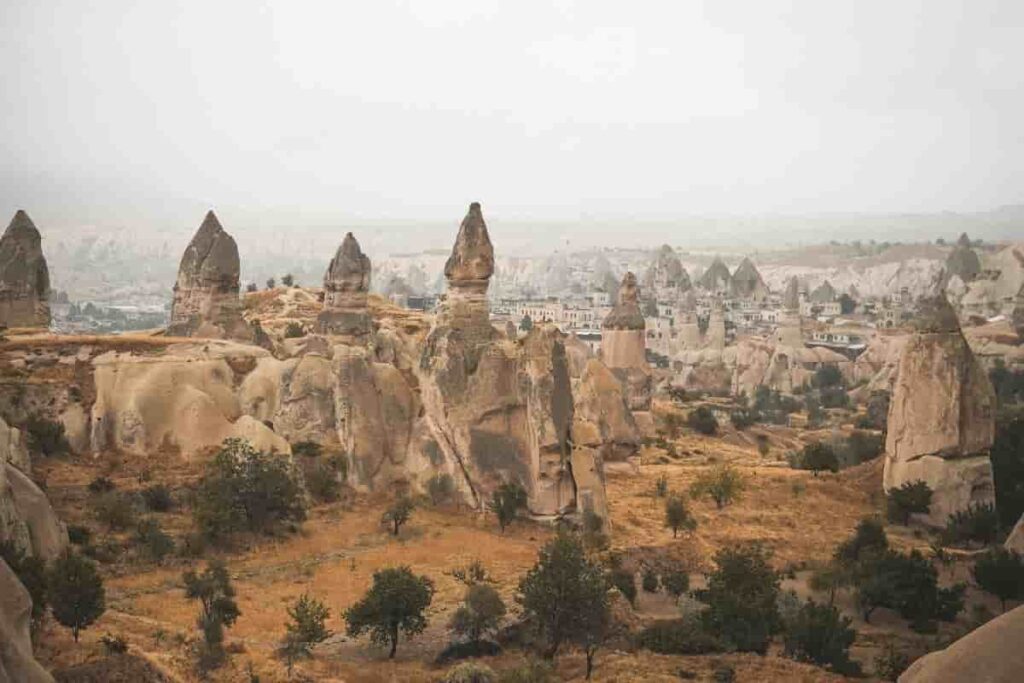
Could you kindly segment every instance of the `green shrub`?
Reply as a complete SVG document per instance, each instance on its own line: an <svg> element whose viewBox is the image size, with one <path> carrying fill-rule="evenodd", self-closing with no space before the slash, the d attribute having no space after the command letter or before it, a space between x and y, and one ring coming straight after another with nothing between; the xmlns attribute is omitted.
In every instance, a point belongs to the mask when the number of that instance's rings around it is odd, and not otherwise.
<svg viewBox="0 0 1024 683"><path fill-rule="evenodd" d="M888 642L874 659L875 675L883 681L890 681L895 683L903 672L910 666L912 659L905 653L897 649L894 643Z"/></svg>
<svg viewBox="0 0 1024 683"><path fill-rule="evenodd" d="M677 535L679 530L683 530L691 532L695 530L697 526L697 522L687 508L685 502L681 496L673 495L667 499L666 503L665 512L666 526L672 529L674 539Z"/></svg>
<svg viewBox="0 0 1024 683"><path fill-rule="evenodd" d="M1006 600L1019 600L1024 599L1024 558L1019 554L1011 550L999 546L990 550L979 558L972 569L972 573L975 581L982 589L1000 599L1003 611L1006 612Z"/></svg>
<svg viewBox="0 0 1024 683"><path fill-rule="evenodd" d="M584 511L582 520L583 530L583 539L586 546L593 549L603 549L607 547L610 541L604 530L605 523L603 517L589 509Z"/></svg>
<svg viewBox="0 0 1024 683"><path fill-rule="evenodd" d="M1018 410L1012 411L1001 411L996 420L995 438L990 452L995 490L996 505L1003 528L1012 528L1024 514L1024 411ZM1018 371L1019 376L1024 375Z"/></svg>
<svg viewBox="0 0 1024 683"><path fill-rule="evenodd" d="M468 587L463 602L453 614L448 627L453 634L470 642L478 642L498 629L506 613L506 607L499 594L490 584L478 584Z"/></svg>
<svg viewBox="0 0 1024 683"><path fill-rule="evenodd" d="M472 662L463 662L448 670L440 683L495 683L497 676L491 668L483 664Z"/></svg>
<svg viewBox="0 0 1024 683"><path fill-rule="evenodd" d="M48 457L65 454L70 451L70 446L65 435L65 429L63 423L37 415L29 416L24 426L28 439L29 448L35 452Z"/></svg>
<svg viewBox="0 0 1024 683"><path fill-rule="evenodd" d="M640 647L659 654L676 655L700 655L723 651L725 647L721 640L704 629L699 618L695 617L656 621L642 630L639 635L638 640Z"/></svg>
<svg viewBox="0 0 1024 683"><path fill-rule="evenodd" d="M85 546L89 545L91 538L91 532L89 528L81 525L69 524L67 528L70 543L81 546Z"/></svg>
<svg viewBox="0 0 1024 683"><path fill-rule="evenodd" d="M770 441L768 435L764 434L757 434L756 439L759 454L763 457L765 457L770 453L771 447Z"/></svg>
<svg viewBox="0 0 1024 683"><path fill-rule="evenodd" d="M857 592L856 599L865 621L869 621L871 613L878 607L894 609L917 630L930 629L935 620L952 621L963 608L964 584L958 584L950 588L938 587L937 571L931 563L916 550L907 555L888 550L882 553L865 556L855 565L853 581Z"/></svg>
<svg viewBox="0 0 1024 683"><path fill-rule="evenodd" d="M406 523L410 519L415 506L414 502L406 496L399 496L383 514L381 520L381 524L390 528L394 537L399 535L400 527Z"/></svg>
<svg viewBox="0 0 1024 683"><path fill-rule="evenodd" d="M452 476L447 473L435 473L427 482L427 493L433 505L438 506L449 503L453 499L455 492L455 482Z"/></svg>
<svg viewBox="0 0 1024 683"><path fill-rule="evenodd" d="M77 643L80 631L95 622L105 611L105 592L102 581L94 563L85 558L67 551L55 561L47 576L48 593L54 617L60 624L71 629Z"/></svg>
<svg viewBox="0 0 1024 683"><path fill-rule="evenodd" d="M814 442L804 446L798 459L799 469L811 470L816 477L822 471L838 472L839 468L839 461L832 447L823 442Z"/></svg>
<svg viewBox="0 0 1024 683"><path fill-rule="evenodd" d="M711 410L704 406L700 406L693 411L688 415L687 422L688 426L695 431L703 435L712 436L718 433L718 422Z"/></svg>
<svg viewBox="0 0 1024 683"><path fill-rule="evenodd" d="M853 664L849 658L849 649L856 637L856 632L850 628L851 620L842 616L834 606L818 604L809 599L784 625L784 655L799 661L810 662L840 673L850 672Z"/></svg>
<svg viewBox="0 0 1024 683"><path fill-rule="evenodd" d="M751 410L743 408L736 408L730 414L730 421L734 428L741 431L746 429L756 423L756 414Z"/></svg>
<svg viewBox="0 0 1024 683"><path fill-rule="evenodd" d="M350 637L358 637L367 632L374 644L390 646L389 658L393 658L396 652L400 631L410 638L422 632L428 624L425 612L432 600L434 589L432 581L427 577L414 575L407 566L377 570L373 576L373 584L362 599L345 611L344 616L347 626L347 632Z"/></svg>
<svg viewBox="0 0 1024 683"><path fill-rule="evenodd" d="M167 512L173 507L174 503L171 493L167 486L161 484L157 484L144 488L141 492L141 497L147 509L152 512Z"/></svg>
<svg viewBox="0 0 1024 683"><path fill-rule="evenodd" d="M741 651L765 652L771 637L779 629L779 617L777 605L780 578L769 563L770 553L756 544L722 549L715 556L716 570L710 574L707 588L702 594L708 606L703 615L706 628Z"/></svg>
<svg viewBox="0 0 1024 683"><path fill-rule="evenodd" d="M301 457L314 458L320 457L323 451L321 444L313 441L306 440L291 444L291 448L293 456Z"/></svg>
<svg viewBox="0 0 1024 683"><path fill-rule="evenodd" d="M326 628L326 621L331 611L322 602L304 592L287 611L290 620L286 623L286 634L281 645L280 652L288 664L289 670L296 659L311 656L312 647L330 637L331 631Z"/></svg>
<svg viewBox="0 0 1024 683"><path fill-rule="evenodd" d="M689 590L689 575L681 569L677 568L672 568L662 572L661 578L661 582L666 591L673 596L676 600Z"/></svg>
<svg viewBox="0 0 1024 683"><path fill-rule="evenodd" d="M152 519L146 519L139 523L136 532L135 539L145 556L160 564L174 549L173 539L162 530L158 522Z"/></svg>
<svg viewBox="0 0 1024 683"><path fill-rule="evenodd" d="M695 499L706 495L715 501L718 510L738 499L744 489L745 483L741 474L734 468L726 464L722 464L709 471L701 473L690 487L690 495Z"/></svg>
<svg viewBox="0 0 1024 683"><path fill-rule="evenodd" d="M974 503L964 510L958 511L948 517L947 524L941 535L943 542L947 545L969 545L975 542L985 546L994 543L999 534L1000 527L998 515L994 505L990 503Z"/></svg>
<svg viewBox="0 0 1024 683"><path fill-rule="evenodd" d="M498 519L500 528L502 532L517 516L520 510L525 508L527 504L527 494L524 488L517 482L507 482L500 485L492 494L492 498L488 505L488 509L495 514Z"/></svg>
<svg viewBox="0 0 1024 683"><path fill-rule="evenodd" d="M927 514L930 508L933 492L925 481L920 480L912 482L906 482L897 488L890 489L886 497L886 512L888 520L905 525L908 524L912 514Z"/></svg>
<svg viewBox="0 0 1024 683"><path fill-rule="evenodd" d="M643 573L642 576L641 584L644 591L650 593L656 593L660 586L659 578L657 572L652 568L646 568Z"/></svg>
<svg viewBox="0 0 1024 683"><path fill-rule="evenodd" d="M548 683L554 680L553 664L540 659L532 658L521 665L504 670L499 673L498 683Z"/></svg>
<svg viewBox="0 0 1024 683"><path fill-rule="evenodd" d="M840 469L855 466L878 457L884 449L883 436L858 430L854 430L849 436L843 440L835 449Z"/></svg>
<svg viewBox="0 0 1024 683"><path fill-rule="evenodd" d="M634 574L621 567L617 567L608 572L608 583L613 586L632 604L634 604L637 596L637 591Z"/></svg>
<svg viewBox="0 0 1024 683"><path fill-rule="evenodd" d="M246 441L239 439L226 439L217 454L207 465L196 492L193 517L197 527L209 540L222 539L233 533L245 530L257 533L271 533L281 522L305 520L305 515L300 488L286 459L257 451Z"/></svg>
<svg viewBox="0 0 1024 683"><path fill-rule="evenodd" d="M102 475L95 478L88 484L87 488L90 493L98 495L112 491L116 489L116 486L112 480L105 476Z"/></svg>
<svg viewBox="0 0 1024 683"><path fill-rule="evenodd" d="M305 486L310 495L318 502L329 503L340 499L342 491L342 486L338 469L330 463L319 462L305 472Z"/></svg>
<svg viewBox="0 0 1024 683"><path fill-rule="evenodd" d="M882 553L889 548L888 540L881 521L872 517L866 517L859 522L853 535L838 546L834 554L835 561L842 566L851 567L863 558Z"/></svg>
<svg viewBox="0 0 1024 683"><path fill-rule="evenodd" d="M136 513L133 497L127 494L111 491L100 495L92 502L92 508L97 520L111 530L121 531L129 528L135 523Z"/></svg>

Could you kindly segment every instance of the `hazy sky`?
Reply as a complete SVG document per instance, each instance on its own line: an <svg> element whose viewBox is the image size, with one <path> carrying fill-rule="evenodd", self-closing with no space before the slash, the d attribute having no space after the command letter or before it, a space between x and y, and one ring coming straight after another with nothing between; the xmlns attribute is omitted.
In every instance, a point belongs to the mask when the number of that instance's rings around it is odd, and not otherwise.
<svg viewBox="0 0 1024 683"><path fill-rule="evenodd" d="M1019 0L853 0L664 2L429 0L344 2L1 0L0 5L0 209L6 214L23 205L41 222L137 223L142 226L197 225L207 205L240 217L315 224L337 218L458 220L470 200L481 200L488 215L514 219L660 218L707 213L976 210L1024 201L1024 3Z"/></svg>

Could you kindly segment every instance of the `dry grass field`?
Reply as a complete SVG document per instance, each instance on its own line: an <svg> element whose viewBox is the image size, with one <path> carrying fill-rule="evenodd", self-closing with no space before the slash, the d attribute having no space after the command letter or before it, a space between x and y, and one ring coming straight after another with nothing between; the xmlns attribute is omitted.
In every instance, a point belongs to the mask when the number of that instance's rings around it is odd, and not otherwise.
<svg viewBox="0 0 1024 683"><path fill-rule="evenodd" d="M215 673L214 680L249 681L252 671L263 681L290 680L274 650L284 633L287 606L305 591L324 601L333 610L328 625L336 635L316 649L314 658L298 663L291 680L366 682L438 680L446 668L431 663L447 642L447 622L462 598L463 587L447 572L476 558L486 563L513 614L515 587L553 531L550 527L521 520L501 535L492 516L463 509L420 507L397 539L378 524L386 502L363 495L351 495L342 502L315 507L297 533L274 538L254 539L218 556L228 561L242 615L228 633L230 664ZM611 467L607 482L612 534L611 550L636 565L654 557L681 560L698 586L717 549L743 542L758 541L773 550L775 566L793 573L784 586L805 595L807 570L828 560L836 544L850 533L863 516L879 513L880 463L876 461L834 475L792 470L734 438L708 438L687 433L674 442L679 458L666 457L661 449L646 447L638 471ZM104 658L100 637L109 632L127 638L133 654L166 673L168 680L198 681L189 647L195 638L197 606L184 598L181 571L204 563L177 556L156 567L127 551L118 560L104 566L108 598L108 612L74 644L66 631L50 624L41 640L40 656L45 665L61 670ZM81 458L45 461L37 471L60 515L71 524L84 524L94 529L94 542L130 543L130 533L108 533L91 517L87 484L100 474L110 477L122 492L161 482L182 493L197 479L196 461L187 464L169 455L149 459ZM426 632L411 641L402 641L394 662L366 641L345 638L342 612L365 592L376 569L404 564L431 578L436 588ZM817 668L771 655L668 656L607 650L597 655L596 681L679 681L681 671L704 681L722 661L735 668L738 681L821 681L838 679ZM655 482L664 475L670 491L685 493L698 474L728 460L742 473L746 488L739 500L719 511L711 500L687 500L699 527L674 539L664 522L663 499L654 496ZM926 649L897 619L882 615L872 625L856 624L862 632L854 651L868 665L881 644L895 636ZM641 594L637 607L640 621L673 616L676 608L665 598ZM583 655L569 651L557 659L557 676L564 680L583 680ZM177 540L190 530L188 510L181 507L156 517ZM514 650L486 662L496 670L519 664L525 655ZM893 541L902 546L928 547L925 541L897 531Z"/></svg>

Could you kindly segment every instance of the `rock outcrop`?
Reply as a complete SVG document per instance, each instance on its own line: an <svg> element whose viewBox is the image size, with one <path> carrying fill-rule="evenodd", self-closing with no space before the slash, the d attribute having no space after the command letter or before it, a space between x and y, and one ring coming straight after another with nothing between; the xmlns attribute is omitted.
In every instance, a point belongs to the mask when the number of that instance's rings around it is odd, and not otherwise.
<svg viewBox="0 0 1024 683"><path fill-rule="evenodd" d="M699 286L704 290L710 293L719 294L728 294L731 286L731 275L728 268L720 258L716 257L706 271L704 272L699 280Z"/></svg>
<svg viewBox="0 0 1024 683"><path fill-rule="evenodd" d="M962 233L956 245L946 260L946 270L948 274L957 276L965 283L971 282L981 271L981 263L979 258L972 248L971 242L966 233Z"/></svg>
<svg viewBox="0 0 1024 683"><path fill-rule="evenodd" d="M614 372L624 384L629 405L632 410L646 410L650 408L651 394L651 379L646 358L646 324L639 305L639 292L636 279L632 272L626 272L619 289L617 302L602 324L601 356L604 364Z"/></svg>
<svg viewBox="0 0 1024 683"><path fill-rule="evenodd" d="M799 309L800 301L800 284L797 276L792 276L787 281L782 301L784 308L790 311L794 311Z"/></svg>
<svg viewBox="0 0 1024 683"><path fill-rule="evenodd" d="M744 258L732 275L730 281L730 287L732 296L745 299L751 299L755 301L762 301L767 298L769 291L759 271L749 258Z"/></svg>
<svg viewBox="0 0 1024 683"><path fill-rule="evenodd" d="M644 287L652 294L656 295L659 301L674 301L683 293L691 289L692 285L690 278L681 261L673 248L665 243L656 251L652 262L644 276Z"/></svg>
<svg viewBox="0 0 1024 683"><path fill-rule="evenodd" d="M52 683L53 679L34 659L30 635L32 602L28 592L4 560L0 558L0 683Z"/></svg>
<svg viewBox="0 0 1024 683"><path fill-rule="evenodd" d="M48 267L41 248L41 235L25 211L18 209L0 240L0 326L11 327L48 327L50 323L50 284Z"/></svg>
<svg viewBox="0 0 1024 683"><path fill-rule="evenodd" d="M956 314L940 288L921 301L914 333L903 348L894 384L888 419L884 484L886 491L917 480L924 480L934 492L930 512L922 521L935 526L943 526L949 514L967 508L971 503L994 503L993 474L988 452L993 442L995 399L987 374L972 352L960 329Z"/></svg>
<svg viewBox="0 0 1024 683"><path fill-rule="evenodd" d="M370 317L367 310L367 295L370 286L371 266L369 258L365 256L353 234L348 232L331 261L324 277L324 297L323 310L317 318L318 331L323 334L348 336L356 343L364 343L370 331Z"/></svg>
<svg viewBox="0 0 1024 683"><path fill-rule="evenodd" d="M928 654L914 662L898 679L899 683L959 683L963 681L983 681L987 683L1016 683L1024 679L1024 648L1019 647L1024 640L1024 606L1020 606L984 624L956 641L945 649Z"/></svg>
<svg viewBox="0 0 1024 683"><path fill-rule="evenodd" d="M166 334L173 336L252 340L253 332L242 319L239 292L240 262L236 241L224 230L212 209L208 213L183 254L174 288L170 324Z"/></svg>
<svg viewBox="0 0 1024 683"><path fill-rule="evenodd" d="M446 297L438 313L438 327L456 329L471 347L492 341L496 333L489 320L489 305L487 299L487 292L489 281L494 272L494 256L493 249L479 203L473 202L462 222L452 251L445 265L444 272L448 287Z"/></svg>
<svg viewBox="0 0 1024 683"><path fill-rule="evenodd" d="M1018 553L1024 555L1024 513L1017 522L1006 539L1004 546L1007 549Z"/></svg>

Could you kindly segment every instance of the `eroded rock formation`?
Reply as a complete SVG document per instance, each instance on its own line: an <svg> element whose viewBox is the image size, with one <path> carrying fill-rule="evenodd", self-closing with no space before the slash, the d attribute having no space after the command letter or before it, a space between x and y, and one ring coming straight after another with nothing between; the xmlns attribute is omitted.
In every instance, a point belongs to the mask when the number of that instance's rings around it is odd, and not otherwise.
<svg viewBox="0 0 1024 683"><path fill-rule="evenodd" d="M41 250L41 235L25 211L18 209L0 240L0 326L13 327L48 327L50 323L50 285L47 264Z"/></svg>
<svg viewBox="0 0 1024 683"><path fill-rule="evenodd" d="M768 288L756 267L749 258L744 258L730 278L731 296L759 301L763 301L769 294Z"/></svg>
<svg viewBox="0 0 1024 683"><path fill-rule="evenodd" d="M972 248L971 242L966 233L962 233L956 245L946 260L946 269L949 274L958 276L965 283L970 282L981 272L981 263L979 258Z"/></svg>
<svg viewBox="0 0 1024 683"><path fill-rule="evenodd" d="M980 626L942 650L928 654L914 662L898 679L899 683L959 683L963 681L984 681L988 683L1015 683L1024 679L1024 648L1019 647L1024 640L1024 606L1020 606Z"/></svg>
<svg viewBox="0 0 1024 683"><path fill-rule="evenodd" d="M30 629L32 602L28 592L4 560L0 558L0 683L52 683L53 679L34 659L30 635Z"/></svg>
<svg viewBox="0 0 1024 683"><path fill-rule="evenodd" d="M699 281L700 287L710 293L725 294L729 293L731 282L731 275L728 268L720 258L716 257L708 268L702 275Z"/></svg>
<svg viewBox="0 0 1024 683"><path fill-rule="evenodd" d="M972 352L960 329L956 314L940 288L921 301L914 333L903 348L894 384L888 420L884 482L886 491L922 479L934 490L930 514L922 521L943 527L949 514L967 508L971 503L994 503L992 469L988 452L993 442L995 398L988 376Z"/></svg>
<svg viewBox="0 0 1024 683"><path fill-rule="evenodd" d="M369 258L365 256L353 234L348 232L331 261L324 277L324 297L323 310L316 319L319 333L348 336L357 342L364 342L370 331L370 317L367 310L367 294L370 286L371 266Z"/></svg>
<svg viewBox="0 0 1024 683"><path fill-rule="evenodd" d="M601 354L603 362L618 376L625 386L628 403L632 410L646 410L650 408L651 394L651 379L646 358L646 324L639 305L639 292L636 278L633 273L627 271L619 288L617 302L602 324Z"/></svg>
<svg viewBox="0 0 1024 683"><path fill-rule="evenodd" d="M182 256L176 282L173 289L173 300L168 335L251 340L254 333L242 319L239 293L240 261L235 240L224 230L212 209L207 214Z"/></svg>

